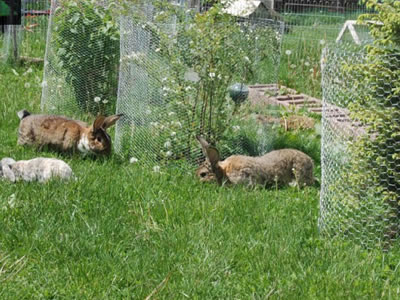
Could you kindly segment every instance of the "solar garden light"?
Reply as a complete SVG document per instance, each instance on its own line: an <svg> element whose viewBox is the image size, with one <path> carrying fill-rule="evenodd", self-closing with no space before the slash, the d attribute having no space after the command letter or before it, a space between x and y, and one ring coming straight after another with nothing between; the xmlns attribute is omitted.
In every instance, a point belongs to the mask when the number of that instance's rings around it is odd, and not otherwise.
<svg viewBox="0 0 400 300"><path fill-rule="evenodd" d="M245 84L241 83L235 83L228 88L228 91L229 95L236 105L239 105L247 99L249 94L249 89Z"/></svg>

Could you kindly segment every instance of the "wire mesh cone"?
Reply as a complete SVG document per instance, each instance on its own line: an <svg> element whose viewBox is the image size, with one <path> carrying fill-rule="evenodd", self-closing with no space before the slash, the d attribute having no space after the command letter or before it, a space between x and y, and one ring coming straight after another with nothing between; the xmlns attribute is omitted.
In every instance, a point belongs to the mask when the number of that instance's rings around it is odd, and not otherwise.
<svg viewBox="0 0 400 300"><path fill-rule="evenodd" d="M216 34L207 36L210 40L208 45L204 36L192 34L197 29L188 15L183 19L169 17L168 22L158 22L154 19L162 13L150 6L140 9L146 18L122 17L120 21L121 43L121 52L117 112L124 114L124 118L117 124L115 140L116 152L124 156L134 157L144 164L152 166L174 161L185 161L192 165L199 163L202 159L201 150L196 139L196 135L202 135L211 142L216 142L223 156L241 153L238 148L228 148L221 147L225 132L230 125L223 123L228 115L234 115L237 108L234 103L228 96L228 87L235 83L248 83L261 82L276 83L279 63L281 38L283 31L283 24L268 20L259 19L251 20L239 19L233 24L217 23L212 26ZM230 54L239 55L243 58L237 68L230 65L235 59ZM210 51L217 59L207 61L206 55L202 51ZM215 38L220 38L223 45L215 47ZM236 144L243 143L238 137Z"/></svg>
<svg viewBox="0 0 400 300"><path fill-rule="evenodd" d="M399 181L400 175L398 166L400 162L397 157L400 144L397 138L398 124L400 103L393 89L399 78L391 75L400 62L399 55L385 55L367 56L365 48L336 44L325 49L322 56L323 88L322 148L321 152L322 184L320 206L319 228L325 234L350 238L367 247L391 245L399 236L399 212L400 188ZM380 65L379 72L372 71Z"/></svg>
<svg viewBox="0 0 400 300"><path fill-rule="evenodd" d="M56 0L52 1L50 22L47 40L41 107L43 111L49 113L62 114L73 117L86 119L88 115L110 114L115 112L118 80L119 36L117 22L109 13L106 1L70 1Z"/></svg>

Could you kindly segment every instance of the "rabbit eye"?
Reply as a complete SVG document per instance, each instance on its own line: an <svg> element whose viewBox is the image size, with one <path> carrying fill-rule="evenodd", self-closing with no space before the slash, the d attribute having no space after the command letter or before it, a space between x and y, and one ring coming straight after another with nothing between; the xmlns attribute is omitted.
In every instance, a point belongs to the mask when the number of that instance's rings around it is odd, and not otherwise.
<svg viewBox="0 0 400 300"><path fill-rule="evenodd" d="M97 137L96 139L98 142L102 142L102 138L101 137Z"/></svg>
<svg viewBox="0 0 400 300"><path fill-rule="evenodd" d="M204 178L207 174L206 172L201 172L200 175L200 177Z"/></svg>

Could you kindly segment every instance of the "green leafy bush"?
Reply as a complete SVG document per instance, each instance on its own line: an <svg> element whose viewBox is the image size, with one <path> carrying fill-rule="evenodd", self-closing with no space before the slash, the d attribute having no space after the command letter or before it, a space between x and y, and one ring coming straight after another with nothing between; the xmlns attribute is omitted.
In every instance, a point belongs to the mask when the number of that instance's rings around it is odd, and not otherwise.
<svg viewBox="0 0 400 300"><path fill-rule="evenodd" d="M118 78L119 46L119 38L118 25L109 6L114 5L112 1L107 2L108 6L102 5L99 1L93 0L84 1L74 0L60 1L60 5L55 12L55 38L57 46L57 55L61 69L65 71L67 82L72 86L77 103L81 110L95 114L113 111L116 101Z"/></svg>
<svg viewBox="0 0 400 300"><path fill-rule="evenodd" d="M365 47L365 59L359 63L351 63L343 65L343 70L352 81L345 82L350 87L346 105L350 112L351 119L360 122L366 133L349 141L346 145L349 156L340 173L339 180L328 188L336 195L331 204L338 206L343 213L342 219L346 219L347 226L352 228L353 233L364 234L362 239L366 242L375 241L390 241L399 236L400 214L400 125L400 74L400 2L391 0L382 2L370 0L367 6L376 10L378 14L361 16L360 21L371 20L376 21L369 24L374 42Z"/></svg>
<svg viewBox="0 0 400 300"><path fill-rule="evenodd" d="M155 20L148 21L147 16L134 15L134 24L143 35L149 36L149 51L138 50L121 57L121 63L133 66L134 70L141 70L148 75L152 83L147 89L152 89L152 98L160 98L150 102L148 109L152 116L158 116L150 125L151 135L164 150L156 150L158 156L176 159L184 157L191 159L199 153L199 147L195 135L203 135L211 142L221 145L235 118L240 118L242 112L229 97L227 91L230 85L237 82L244 83L255 81L262 76L257 65L262 61L264 68L275 68L274 51L278 54L280 39L279 30L272 26L259 26L248 20L241 20L223 12L223 4L216 4L206 12L195 14L165 3L156 3ZM164 148L175 150L173 154ZM172 145L169 147L162 147L162 145ZM145 119L142 123L147 124Z"/></svg>

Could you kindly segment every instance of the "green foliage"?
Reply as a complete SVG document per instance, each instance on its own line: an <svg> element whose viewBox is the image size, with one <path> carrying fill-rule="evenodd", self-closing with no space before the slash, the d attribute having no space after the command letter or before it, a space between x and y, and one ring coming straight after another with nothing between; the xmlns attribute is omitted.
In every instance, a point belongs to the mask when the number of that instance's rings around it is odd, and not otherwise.
<svg viewBox="0 0 400 300"><path fill-rule="evenodd" d="M54 15L55 31L55 37L57 48L58 65L65 71L66 80L73 88L76 100L81 110L94 114L114 111L117 92L119 53L119 38L118 25L109 8L114 4L110 1L107 7L94 0L87 1L67 0L61 2Z"/></svg>
<svg viewBox="0 0 400 300"><path fill-rule="evenodd" d="M197 14L187 24L183 23L179 24L179 31L177 35L182 43L181 47L174 47L171 43L171 38L161 33L160 38L161 52L166 55L171 67L170 77L165 81L165 89L168 93L167 98L178 99L168 104L177 111L177 116L186 116L183 127L188 129L193 137L196 134L206 135L209 140L219 140L221 133L227 125L227 119L233 112L233 108L227 95L227 88L234 78L244 80L240 75L246 66L245 57L247 53L238 45L236 40L240 34L240 28L230 15L222 14L220 8L214 7L203 14ZM191 81L184 78L189 69L200 79Z"/></svg>
<svg viewBox="0 0 400 300"><path fill-rule="evenodd" d="M367 14L360 16L360 21L366 21L371 20L376 22L368 24L371 29L371 34L375 39L374 46L375 44L374 50L370 48L370 55L378 51L377 53L387 53L387 49L382 52L377 50L383 46L389 46L400 47L400 21L399 17L400 11L400 4L398 1L394 0L379 1L375 0L367 0L366 3L368 8L375 10L378 14Z"/></svg>
<svg viewBox="0 0 400 300"><path fill-rule="evenodd" d="M259 26L248 21L243 21L223 12L223 7L219 4L214 6L206 12L194 14L164 3L159 3L156 7L159 11L155 20L151 22L135 14L135 26L151 35L151 50L147 53L138 51L121 58L122 63L131 64L147 73L159 88L158 92L160 96L162 104L150 103L151 114L157 116L157 120L152 122L151 126L162 130L154 131L154 138L160 140L159 145L171 143L184 146L174 153L175 158L185 157L190 159L194 148L198 152L198 144L195 136L200 134L206 137L209 141L219 143L225 139L224 134L231 125L233 119L239 117L240 112L227 94L228 87L235 82L247 83L262 80L265 68L277 68L273 57L277 57L281 35L274 26ZM258 64L262 62L264 69L261 73ZM176 22L172 30L169 24Z"/></svg>
<svg viewBox="0 0 400 300"><path fill-rule="evenodd" d="M400 117L400 3L396 1L388 1L380 2L373 0L367 2L369 6L377 11L377 15L365 15L360 17L361 21L372 19L375 23L370 24L374 43L365 47L365 59L359 63L351 63L343 65L343 70L347 77L353 79L346 82L352 91L345 102L353 120L357 120L364 128L366 133L347 142L347 152L349 156L346 168L342 170L341 179L332 186L338 196L334 202L340 202L344 207L343 211L354 210L358 216L349 222L358 223L364 230L356 229L355 233L367 235L362 238L367 242L383 241L385 243L398 237L398 231L400 212L400 158L398 154L400 150L400 126L397 121ZM367 237L372 231L375 235L374 240ZM346 219L350 214L346 213ZM343 202L343 195L346 202Z"/></svg>
<svg viewBox="0 0 400 300"><path fill-rule="evenodd" d="M368 87L368 93L362 92L349 107L352 112L352 117L359 120L366 125L368 136L357 141L355 155L368 163L368 167L372 170L371 175L375 178L376 188L382 190L382 197L387 206L387 218L393 222L392 227L387 229L389 237L394 237L398 235L398 229L392 229L397 227L399 223L400 184L400 158L397 154L400 150L400 125L392 120L399 120L400 114L400 51L400 4L396 1L387 1L380 3L373 1L366 2L379 13L375 16L370 16L376 23L371 25L371 34L374 38L374 44L367 47L366 63L359 65L353 66L353 70L359 71L362 75L363 85ZM362 176L358 180L368 180ZM362 20L368 16L364 16Z"/></svg>
<svg viewBox="0 0 400 300"><path fill-rule="evenodd" d="M252 156L259 156L274 150L288 148L297 149L309 155L314 161L318 169L320 163L321 149L320 121L316 119L316 124L314 129L297 129L288 131L279 123L267 123L260 121L259 116L267 116L274 117L278 120L284 116L288 116L293 114L300 115L301 111L289 112L285 109L278 107L255 106L247 103L240 107L241 112L230 119L231 126L227 127L223 135L224 138L217 144L218 149L222 152L222 156L226 157L234 153L239 153Z"/></svg>

